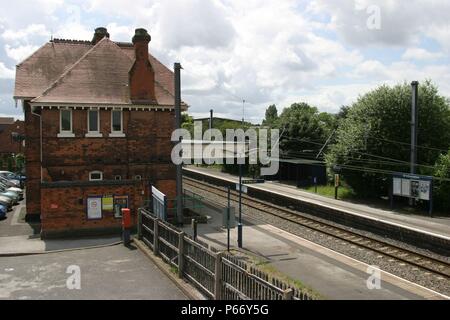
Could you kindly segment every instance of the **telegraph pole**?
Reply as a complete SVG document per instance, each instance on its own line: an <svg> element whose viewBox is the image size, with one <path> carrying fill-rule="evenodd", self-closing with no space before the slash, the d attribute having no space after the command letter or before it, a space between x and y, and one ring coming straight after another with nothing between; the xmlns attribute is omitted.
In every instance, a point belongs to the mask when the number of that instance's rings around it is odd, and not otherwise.
<svg viewBox="0 0 450 320"><path fill-rule="evenodd" d="M411 85L412 87L412 94L411 117L411 163L410 174L416 174L417 154L418 130L417 128L418 124L418 90L419 82L413 81ZM414 200L410 198L410 205L414 205Z"/></svg>
<svg viewBox="0 0 450 320"><path fill-rule="evenodd" d="M213 126L213 116L214 112L212 108L210 111L209 129L212 130Z"/></svg>
<svg viewBox="0 0 450 320"><path fill-rule="evenodd" d="M175 105L176 125L176 129L181 129L181 71L182 67L180 63L174 63L175 83ZM176 220L179 225L183 225L183 219L184 221L183 212L183 198L182 175L182 163L176 166L176 195L177 193L176 201L177 205ZM177 144L181 144L181 137Z"/></svg>

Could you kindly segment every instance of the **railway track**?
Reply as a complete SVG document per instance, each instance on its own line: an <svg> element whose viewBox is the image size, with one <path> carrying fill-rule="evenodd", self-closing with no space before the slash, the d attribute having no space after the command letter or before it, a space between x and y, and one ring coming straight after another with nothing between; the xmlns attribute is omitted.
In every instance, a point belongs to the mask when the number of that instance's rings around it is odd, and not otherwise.
<svg viewBox="0 0 450 320"><path fill-rule="evenodd" d="M390 263L396 263L402 266L406 264L427 272L437 281L450 281L450 265L448 261L443 260L428 256L424 254L360 234L324 221L304 216L300 212L268 203L260 200L249 197L243 194L242 199L243 207L251 208L299 225L332 238L336 241L344 242L356 248L376 253L379 259L383 259L388 258ZM190 178L184 176L184 185L192 188L211 193L221 198L227 199L227 191L220 187ZM237 192L232 191L231 196L231 200L237 202L238 198Z"/></svg>

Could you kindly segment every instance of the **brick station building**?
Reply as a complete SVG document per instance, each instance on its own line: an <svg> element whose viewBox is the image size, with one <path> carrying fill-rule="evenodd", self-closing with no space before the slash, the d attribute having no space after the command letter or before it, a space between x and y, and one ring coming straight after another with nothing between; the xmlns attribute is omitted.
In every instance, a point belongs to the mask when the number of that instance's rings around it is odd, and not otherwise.
<svg viewBox="0 0 450 320"><path fill-rule="evenodd" d="M40 218L42 238L72 235L96 234L117 231L121 225L121 220L115 209L128 205L135 219L137 209L150 194L150 185L154 185L170 198L176 198L175 168L170 158L173 145L170 140L175 124L174 99L174 74L149 53L150 36L145 29L137 29L131 43L111 42L106 28L97 28L92 41L84 41L55 39L45 44L16 68L15 99L22 101L25 117L27 190L26 195L28 221ZM182 107L185 111L187 106L183 103Z"/></svg>

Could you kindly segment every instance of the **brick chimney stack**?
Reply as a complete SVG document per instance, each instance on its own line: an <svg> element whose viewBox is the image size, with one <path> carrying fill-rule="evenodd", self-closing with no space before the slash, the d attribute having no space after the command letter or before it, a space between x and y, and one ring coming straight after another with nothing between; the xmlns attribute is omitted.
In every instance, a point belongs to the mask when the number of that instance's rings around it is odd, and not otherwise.
<svg viewBox="0 0 450 320"><path fill-rule="evenodd" d="M100 27L95 29L94 38L93 36L92 44L95 45L101 40L105 37L109 38L110 36L110 35L107 30L107 29L103 27Z"/></svg>
<svg viewBox="0 0 450 320"><path fill-rule="evenodd" d="M156 103L155 92L155 74L149 60L149 42L151 41L151 37L145 29L136 29L133 41L135 52L135 62L129 73L130 85L130 98L134 104L149 104Z"/></svg>

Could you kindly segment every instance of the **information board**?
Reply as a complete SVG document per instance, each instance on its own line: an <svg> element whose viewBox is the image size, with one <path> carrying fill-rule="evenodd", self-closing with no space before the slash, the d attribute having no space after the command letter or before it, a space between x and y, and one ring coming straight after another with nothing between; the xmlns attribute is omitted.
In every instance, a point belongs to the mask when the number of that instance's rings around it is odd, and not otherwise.
<svg viewBox="0 0 450 320"><path fill-rule="evenodd" d="M244 185L242 185L241 192L247 194L248 192L248 187ZM236 191L239 191L239 184L236 184Z"/></svg>
<svg viewBox="0 0 450 320"><path fill-rule="evenodd" d="M421 200L430 201L432 192L432 177L423 176L406 174L396 174L393 179L393 195Z"/></svg>
<svg viewBox="0 0 450 320"><path fill-rule="evenodd" d="M102 197L89 197L87 200L87 216L89 220L102 219Z"/></svg>

